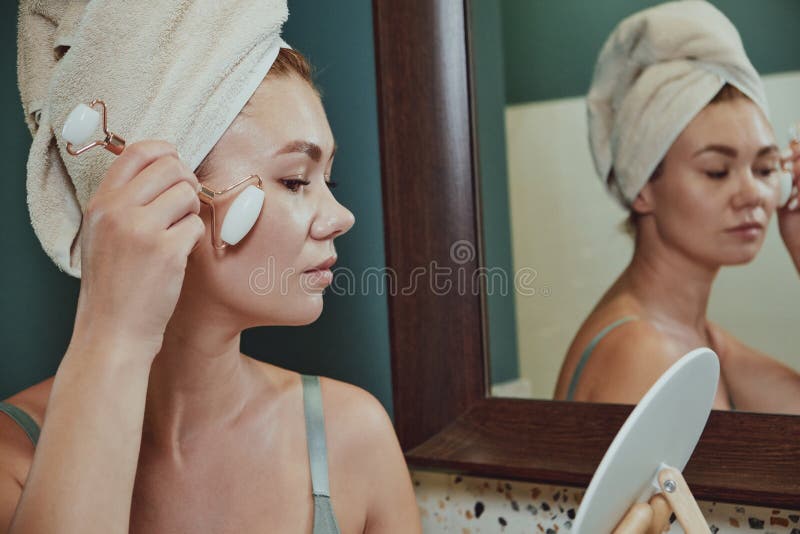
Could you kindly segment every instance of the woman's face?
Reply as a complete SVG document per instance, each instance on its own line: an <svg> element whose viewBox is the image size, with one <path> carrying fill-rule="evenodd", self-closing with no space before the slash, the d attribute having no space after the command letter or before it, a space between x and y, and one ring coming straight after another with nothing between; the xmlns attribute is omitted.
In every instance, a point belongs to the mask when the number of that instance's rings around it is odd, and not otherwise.
<svg viewBox="0 0 800 534"><path fill-rule="evenodd" d="M737 99L710 104L696 116L680 135L665 156L661 175L647 183L634 204L634 209L652 214L651 221L663 242L700 262L713 267L745 263L753 259L763 242L768 224L778 201L778 176L779 154L772 129L760 109L748 98Z"/></svg>
<svg viewBox="0 0 800 534"><path fill-rule="evenodd" d="M201 208L201 216L206 224L206 234L190 258L184 286L208 296L206 302L217 304L217 313L246 321L242 327L273 324L296 325L312 323L321 313L323 292L330 282L329 276L306 272L336 257L334 239L349 230L354 223L354 215L335 199L326 181L330 179L335 147L333 136L318 94L306 81L294 76L267 76L245 107L215 147L204 186L220 191L252 173L261 176L265 195L263 208L254 226L238 244L216 251L211 244L211 211L206 205ZM226 212L235 196L245 188L244 184L215 200L217 236ZM211 305L209 313L216 313Z"/></svg>

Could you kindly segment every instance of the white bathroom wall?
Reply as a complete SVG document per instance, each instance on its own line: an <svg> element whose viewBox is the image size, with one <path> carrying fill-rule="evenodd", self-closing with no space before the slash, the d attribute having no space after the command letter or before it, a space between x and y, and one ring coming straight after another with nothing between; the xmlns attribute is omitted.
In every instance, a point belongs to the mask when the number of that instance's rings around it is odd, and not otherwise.
<svg viewBox="0 0 800 534"><path fill-rule="evenodd" d="M582 97L512 105L506 108L506 134L514 273L528 267L536 270L535 295L516 294L516 314L521 376L530 381L534 398L551 398L563 357L578 327L602 294L627 264L632 252L632 241L619 227L627 215L606 193L595 173L588 147L585 102ZM797 304L800 300L800 282L783 246L773 219L763 250L752 264L723 269L713 288L708 315L750 345L795 366L799 366L794 333ZM788 125L800 119L800 71L764 76L779 145L786 146Z"/></svg>
<svg viewBox="0 0 800 534"><path fill-rule="evenodd" d="M458 534L504 533L509 534L555 534L569 531L583 493L583 489L462 476L436 472L411 471L425 534L451 533ZM778 510L753 506L746 506L700 501L700 506L708 522L712 534L741 534L753 532L763 534L800 534L800 511ZM668 532L672 534L683 534L683 529L674 522Z"/></svg>

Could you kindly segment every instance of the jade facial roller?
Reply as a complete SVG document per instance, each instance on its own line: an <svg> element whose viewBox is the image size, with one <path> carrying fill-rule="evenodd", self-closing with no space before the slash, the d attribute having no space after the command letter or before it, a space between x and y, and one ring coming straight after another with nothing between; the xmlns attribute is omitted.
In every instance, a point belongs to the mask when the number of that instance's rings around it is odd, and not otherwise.
<svg viewBox="0 0 800 534"><path fill-rule="evenodd" d="M212 218L212 244L215 249L222 249L229 245L235 245L248 233L255 223L262 208L264 200L264 194L261 178L257 175L250 175L221 191L215 191L201 184L201 190L198 194L200 201L210 207ZM78 104L69 115L62 130L62 136L67 142L67 153L76 156L96 146L101 146L118 156L124 149L126 144L124 139L108 130L105 103L101 100L94 99L89 105ZM257 184L250 184L234 199L223 220L220 235L216 235L216 211L214 202L215 198L231 191L246 182L252 182L254 179ZM101 121L105 139L101 141L94 141L76 150L72 145L81 145L87 142L97 130ZM99 105L102 109L102 119L99 112L94 108Z"/></svg>
<svg viewBox="0 0 800 534"><path fill-rule="evenodd" d="M791 148L800 144L800 122L789 128L790 146L790 150L786 158L782 158L780 173L780 195L779 206L783 207L789 202L792 192L794 184L793 171L791 164Z"/></svg>

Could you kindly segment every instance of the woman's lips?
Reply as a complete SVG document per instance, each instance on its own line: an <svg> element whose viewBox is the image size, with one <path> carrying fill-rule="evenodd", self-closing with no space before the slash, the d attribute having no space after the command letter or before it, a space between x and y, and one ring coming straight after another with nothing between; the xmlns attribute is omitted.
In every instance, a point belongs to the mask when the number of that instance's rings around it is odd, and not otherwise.
<svg viewBox="0 0 800 534"><path fill-rule="evenodd" d="M331 269L313 269L302 273L310 285L315 286L328 286L332 281L333 275Z"/></svg>
<svg viewBox="0 0 800 534"><path fill-rule="evenodd" d="M305 277L305 281L311 286L317 286L324 287L328 285L332 282L333 276L332 272L330 268L334 265L337 259L336 254L328 258L314 268L307 270L302 273Z"/></svg>
<svg viewBox="0 0 800 534"><path fill-rule="evenodd" d="M763 231L763 226L759 223L746 223L726 230L726 232L736 235L740 237L752 239L760 236Z"/></svg>

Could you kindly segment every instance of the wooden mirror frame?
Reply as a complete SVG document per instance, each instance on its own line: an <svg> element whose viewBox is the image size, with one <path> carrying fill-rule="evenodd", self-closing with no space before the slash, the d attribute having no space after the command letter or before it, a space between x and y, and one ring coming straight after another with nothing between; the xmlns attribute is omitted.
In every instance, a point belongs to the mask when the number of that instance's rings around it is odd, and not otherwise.
<svg viewBox="0 0 800 534"><path fill-rule="evenodd" d="M425 286L410 294L388 291L395 426L410 467L586 488L606 449L633 406L490 397L485 295L452 291L438 295ZM414 269L432 264L476 270L482 265L480 196L471 78L468 0L373 0L373 7L387 268L400 281L412 280ZM800 416L713 411L685 474L694 494L700 499L800 509ZM450 257L450 246L463 239L476 245L475 259L455 265Z"/></svg>

